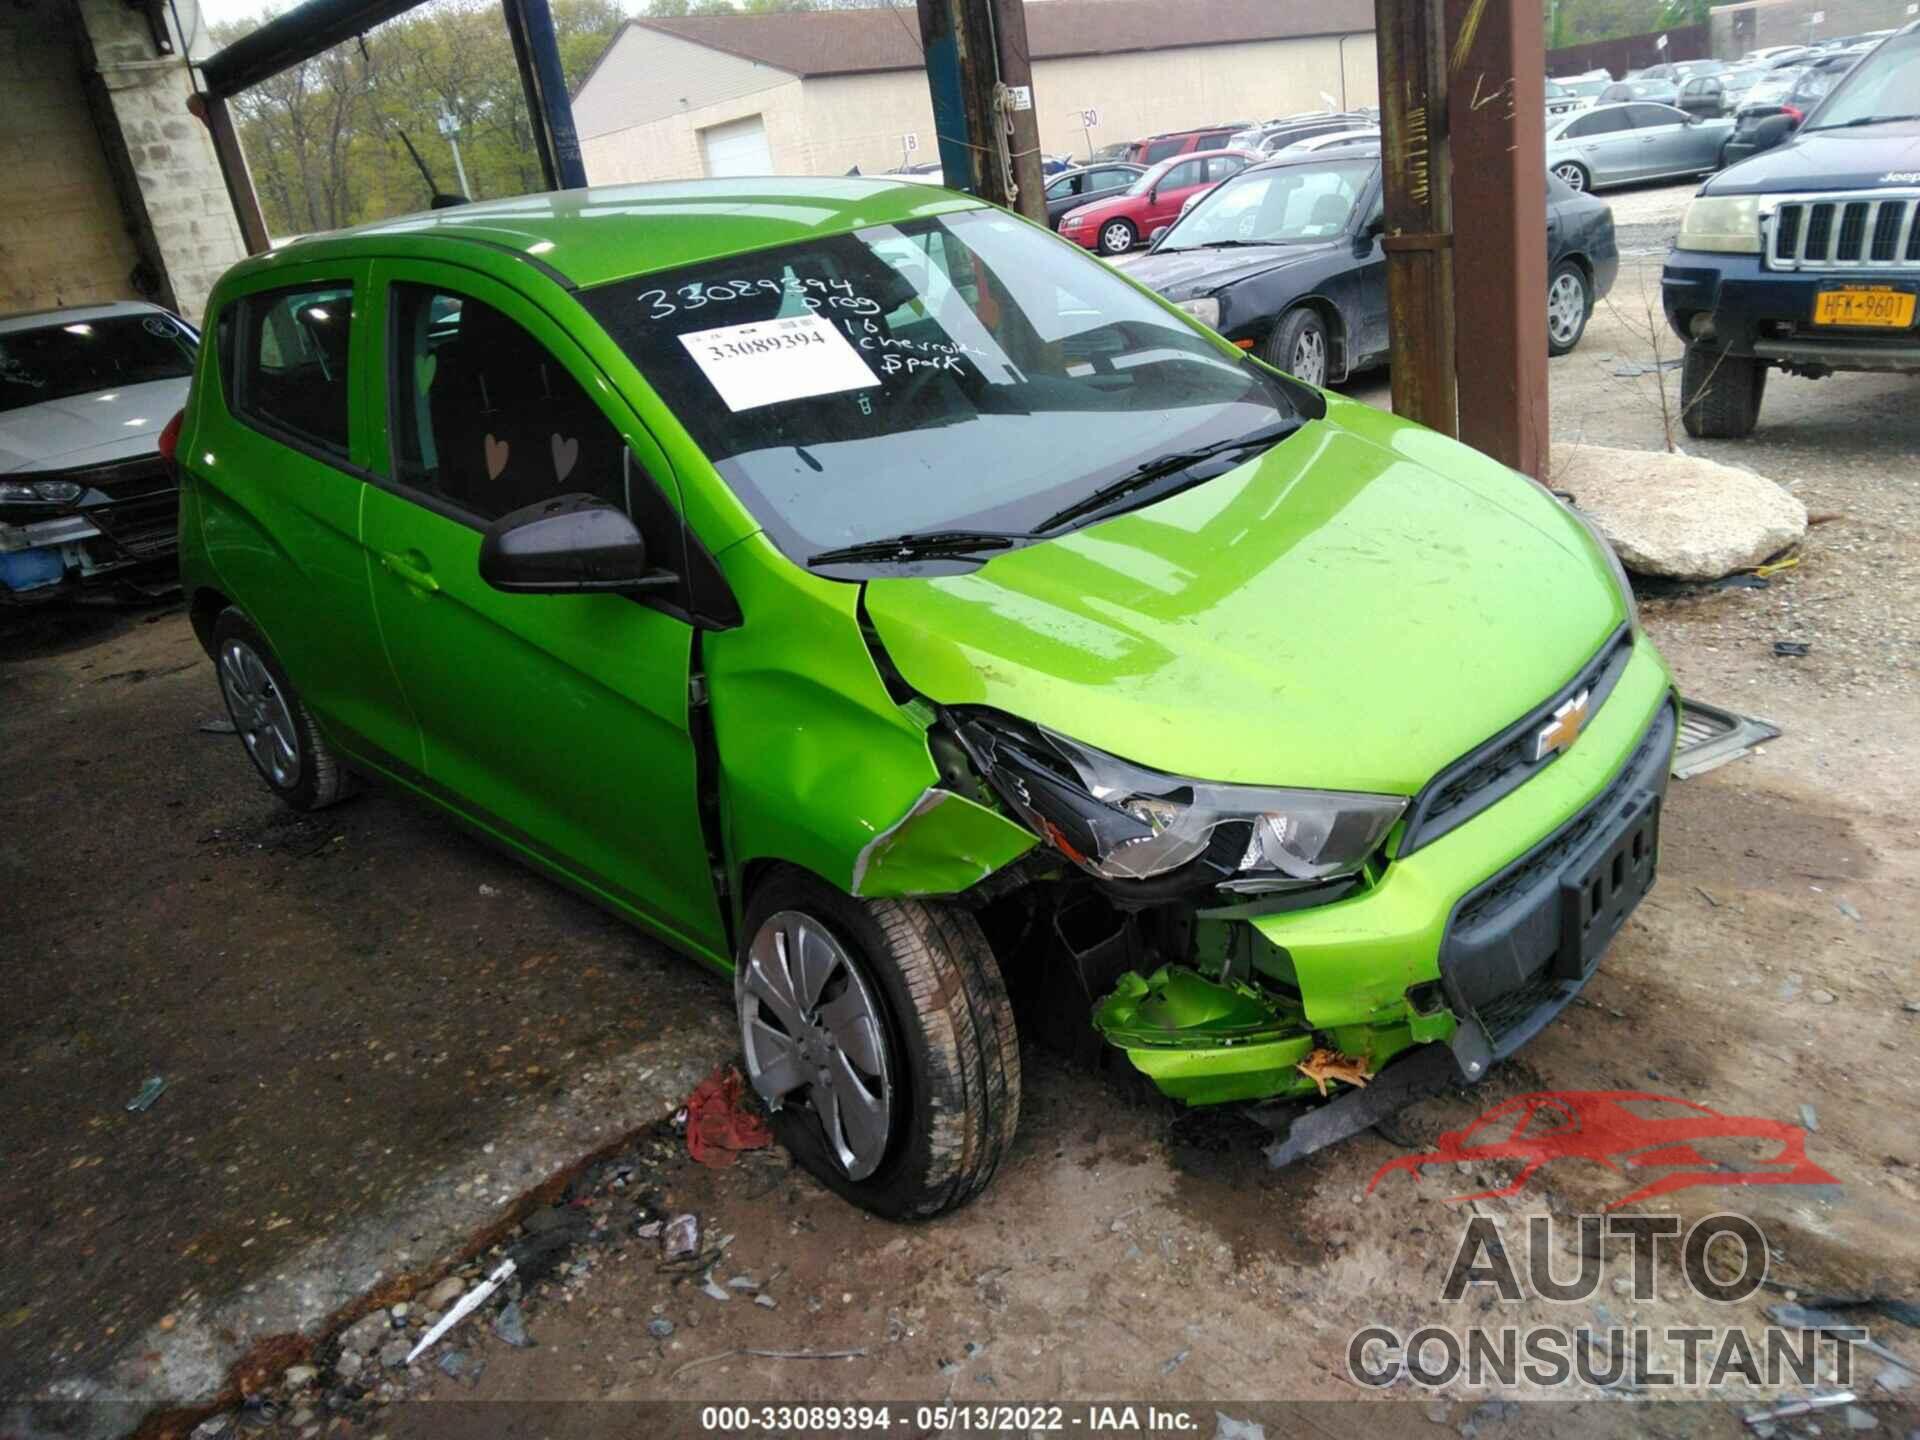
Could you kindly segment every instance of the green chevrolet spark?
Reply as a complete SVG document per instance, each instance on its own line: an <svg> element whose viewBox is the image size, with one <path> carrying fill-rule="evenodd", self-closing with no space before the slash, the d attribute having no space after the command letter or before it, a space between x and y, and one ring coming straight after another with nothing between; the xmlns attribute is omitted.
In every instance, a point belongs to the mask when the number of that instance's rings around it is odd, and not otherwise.
<svg viewBox="0 0 1920 1440"><path fill-rule="evenodd" d="M332 804L364 776L416 794L603 906L733 978L745 1069L787 1147L831 1188L885 1216L930 1217L981 1191L1012 1143L1022 1087L1015 1026L1115 1058L1178 1101L1300 1112L1286 1144L1300 1151L1371 1122L1369 1076L1477 1079L1566 1006L1651 880L1676 701L1612 554L1580 517L1535 483L1451 440L1277 373L1051 233L962 195L852 178L698 182L569 192L464 207L296 242L238 265L218 284L189 404L177 423L183 583L243 746L270 787L296 809Z"/></svg>

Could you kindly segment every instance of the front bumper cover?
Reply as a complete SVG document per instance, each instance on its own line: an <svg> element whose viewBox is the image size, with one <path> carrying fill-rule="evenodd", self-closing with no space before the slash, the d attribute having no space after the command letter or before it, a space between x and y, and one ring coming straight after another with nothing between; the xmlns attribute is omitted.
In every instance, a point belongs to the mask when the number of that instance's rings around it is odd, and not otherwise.
<svg viewBox="0 0 1920 1440"><path fill-rule="evenodd" d="M1670 327L1683 341L1691 339L1694 317L1710 314L1713 324L1712 345L1736 356L1755 357L1797 367L1842 370L1920 371L1920 329L1875 331L1815 329L1811 320L1819 291L1853 285L1881 285L1908 292L1920 291L1920 278L1912 270L1768 271L1759 254L1733 254L1675 249L1669 255L1662 274L1662 303Z"/></svg>

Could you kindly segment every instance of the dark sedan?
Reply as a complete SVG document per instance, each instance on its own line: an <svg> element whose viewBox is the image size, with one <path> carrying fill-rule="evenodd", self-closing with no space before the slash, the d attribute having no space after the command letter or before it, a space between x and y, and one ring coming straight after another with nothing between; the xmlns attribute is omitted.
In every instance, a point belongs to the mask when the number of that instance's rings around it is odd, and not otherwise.
<svg viewBox="0 0 1920 1440"><path fill-rule="evenodd" d="M1056 230L1062 217L1071 209L1123 193L1144 171L1146 167L1128 162L1113 162L1088 165L1066 170L1049 178L1045 188L1048 222Z"/></svg>
<svg viewBox="0 0 1920 1440"><path fill-rule="evenodd" d="M1337 381L1387 360L1388 338L1384 254L1379 239L1382 209L1378 151L1365 155L1282 157L1251 168L1213 189L1126 272L1265 361L1315 385ZM1609 290L1619 267L1611 211L1604 202L1575 192L1549 175L1547 217L1549 243L1548 328L1551 353L1564 354L1578 343L1596 300Z"/></svg>
<svg viewBox="0 0 1920 1440"><path fill-rule="evenodd" d="M1790 72L1792 79L1783 92L1776 86L1744 103L1736 113L1734 129L1722 149L1721 165L1731 165L1779 144L1797 129L1805 118L1869 52L1867 48L1855 48L1822 55Z"/></svg>

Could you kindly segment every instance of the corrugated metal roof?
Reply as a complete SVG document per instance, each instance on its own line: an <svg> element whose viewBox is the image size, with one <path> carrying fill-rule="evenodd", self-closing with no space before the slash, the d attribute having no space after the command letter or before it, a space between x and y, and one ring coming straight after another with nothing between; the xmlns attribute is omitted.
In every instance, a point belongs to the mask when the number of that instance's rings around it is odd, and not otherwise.
<svg viewBox="0 0 1920 1440"><path fill-rule="evenodd" d="M1374 27L1373 0L1182 0L1176 7L1163 0L1051 0L1026 6L1030 51L1034 61L1353 33L1370 33ZM917 69L924 63L916 14L910 7L877 9L638 19L627 22L804 77Z"/></svg>

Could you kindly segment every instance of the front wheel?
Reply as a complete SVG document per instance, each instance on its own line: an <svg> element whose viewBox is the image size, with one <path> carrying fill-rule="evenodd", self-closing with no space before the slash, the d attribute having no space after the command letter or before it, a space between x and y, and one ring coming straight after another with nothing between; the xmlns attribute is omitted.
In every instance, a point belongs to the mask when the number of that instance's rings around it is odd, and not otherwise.
<svg viewBox="0 0 1920 1440"><path fill-rule="evenodd" d="M1124 219L1116 219L1103 224L1099 233L1098 250L1100 254L1109 256L1123 254L1132 250L1138 242L1138 232L1130 222Z"/></svg>
<svg viewBox="0 0 1920 1440"><path fill-rule="evenodd" d="M1551 172L1560 179L1571 189L1577 192L1584 192L1590 187L1591 177L1585 166L1577 162L1567 161L1553 166Z"/></svg>
<svg viewBox="0 0 1920 1440"><path fill-rule="evenodd" d="M747 1077L771 1112L775 1132L800 1164L843 1198L890 1219L926 1219L963 1205L991 1182L1016 1130L1020 1098L1020 1064L1012 1010L995 959L974 916L956 907L911 900L857 901L798 871L785 871L760 886L749 904L734 984Z"/></svg>
<svg viewBox="0 0 1920 1440"><path fill-rule="evenodd" d="M1680 402L1682 423L1688 434L1697 438L1739 439L1749 437L1756 427L1768 369L1763 361L1691 343L1687 348L1681 374Z"/></svg>
<svg viewBox="0 0 1920 1440"><path fill-rule="evenodd" d="M1556 266L1550 279L1547 303L1547 317L1549 337L1549 353L1554 356L1565 355L1574 349L1581 339L1590 315L1589 292L1585 274L1579 265L1568 259Z"/></svg>
<svg viewBox="0 0 1920 1440"><path fill-rule="evenodd" d="M1311 386L1324 386L1328 378L1330 346L1328 331L1324 321L1315 310L1302 307L1291 312L1278 323L1269 339L1265 357L1269 363Z"/></svg>

